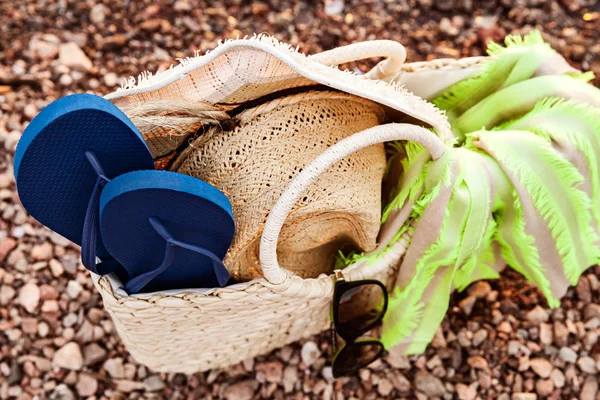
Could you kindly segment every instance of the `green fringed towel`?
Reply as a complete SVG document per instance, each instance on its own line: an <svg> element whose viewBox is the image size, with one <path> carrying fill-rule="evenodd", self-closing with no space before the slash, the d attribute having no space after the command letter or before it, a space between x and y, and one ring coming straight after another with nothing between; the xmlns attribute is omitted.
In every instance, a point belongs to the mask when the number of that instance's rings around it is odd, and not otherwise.
<svg viewBox="0 0 600 400"><path fill-rule="evenodd" d="M447 111L458 144L437 161L432 161L419 145L396 143L389 148L397 154L391 158L388 177L401 176L396 185L392 185L390 202L384 210L378 251L368 255L355 255L343 260L346 264L374 260L384 255L404 233L411 230L412 240L403 258L383 324L383 342L387 348L395 346L404 354L421 354L433 337L447 310L451 293L454 289L463 290L476 280L499 278L499 272L505 264L521 273L543 293L551 307L556 307L570 285L575 285L583 271L598 262L600 255L600 90L587 82L594 76L575 70L543 40L538 31L524 37L510 36L505 39L506 48L493 43L488 49L490 56L477 75L454 84L431 102Z"/></svg>

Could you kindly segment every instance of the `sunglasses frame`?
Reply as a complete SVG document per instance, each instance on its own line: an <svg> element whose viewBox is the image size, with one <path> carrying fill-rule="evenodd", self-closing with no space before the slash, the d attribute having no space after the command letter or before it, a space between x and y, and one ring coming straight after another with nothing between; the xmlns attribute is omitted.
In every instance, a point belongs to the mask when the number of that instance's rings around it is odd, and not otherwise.
<svg viewBox="0 0 600 400"><path fill-rule="evenodd" d="M334 355L332 361L332 368L334 377L338 377L351 374L365 367L382 356L385 352L385 348L380 340L373 338L359 338L364 334L368 332L380 323L383 319L386 313L388 305L388 293L384 284L379 281L374 279L347 282L336 270L336 278L332 307L332 317L333 323L331 331ZM353 332L340 331L337 327L341 325L339 319L339 307L342 297L350 289L368 285L375 285L381 287L384 297L384 303L380 315L371 323L359 331ZM356 345L363 346L367 344L377 345L380 350L369 362L364 365L360 365L356 364L354 367L341 370L339 366L336 369L336 361L343 352ZM346 343L338 349L336 334L340 336Z"/></svg>

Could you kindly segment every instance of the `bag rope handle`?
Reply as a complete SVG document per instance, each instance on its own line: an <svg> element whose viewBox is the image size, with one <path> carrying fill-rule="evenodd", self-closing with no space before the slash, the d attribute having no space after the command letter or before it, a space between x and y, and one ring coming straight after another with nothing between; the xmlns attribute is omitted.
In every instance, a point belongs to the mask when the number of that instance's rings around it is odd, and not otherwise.
<svg viewBox="0 0 600 400"><path fill-rule="evenodd" d="M340 47L309 56L310 60L326 65L336 66L341 64L364 59L378 57L386 57L386 60L381 61L364 76L369 79L380 79L398 72L406 59L406 51L404 46L396 41L388 40L375 40L371 41L361 42Z"/></svg>
<svg viewBox="0 0 600 400"><path fill-rule="evenodd" d="M447 147L440 138L430 131L422 127L410 124L391 123L384 125L376 126L362 131L346 138L331 146L317 157L298 174L287 187L268 215L260 241L259 257L264 276L269 283L280 284L284 282L290 273L281 268L277 259L277 244L282 227L290 211L306 190L324 172L333 164L343 159L352 153L366 147L384 142L401 140L418 142L431 154L433 160L439 159L444 153Z"/></svg>

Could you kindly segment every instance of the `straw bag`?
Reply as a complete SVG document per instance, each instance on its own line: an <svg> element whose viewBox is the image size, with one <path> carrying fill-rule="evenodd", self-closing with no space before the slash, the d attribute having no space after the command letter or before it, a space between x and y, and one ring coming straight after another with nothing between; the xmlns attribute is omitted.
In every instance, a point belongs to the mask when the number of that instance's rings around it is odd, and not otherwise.
<svg viewBox="0 0 600 400"><path fill-rule="evenodd" d="M441 157L446 147L443 141L452 138L446 119L436 108L400 88L369 80L394 74L404 61L404 48L395 42L383 41L360 43L309 57L302 55L267 37L257 37L253 39L227 42L209 54L184 61L182 65L151 78L145 77L106 97L121 107L153 98L184 97L207 101L226 110L248 101L292 87L323 86L364 99L364 106L371 107L370 102L376 103L386 111L386 124L359 128L364 129L332 144L295 175L272 207L261 231L259 246L259 259L263 276L223 288L176 290L127 296L119 279L112 275L92 277L124 343L136 361L158 371L191 373L230 365L318 333L330 326L329 313L333 294L334 276L325 274L313 279L304 279L279 265L277 254L279 238L289 215L303 195L330 167L363 149L389 141L407 140L421 143L434 158ZM394 282L400 260L411 237L407 232L373 263L360 261L344 269L342 274L349 280L376 278L389 286ZM331 67L350 61L375 56L388 57L363 78ZM399 216L385 223L395 225L403 217ZM391 243L379 240L378 248Z"/></svg>

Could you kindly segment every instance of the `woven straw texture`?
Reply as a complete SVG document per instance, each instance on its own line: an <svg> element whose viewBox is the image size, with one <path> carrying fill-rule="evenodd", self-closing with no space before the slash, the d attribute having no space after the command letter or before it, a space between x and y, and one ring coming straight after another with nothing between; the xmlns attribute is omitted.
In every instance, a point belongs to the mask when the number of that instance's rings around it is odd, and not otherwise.
<svg viewBox="0 0 600 400"><path fill-rule="evenodd" d="M258 257L260 237L269 212L288 184L308 163L332 145L355 133L380 124L384 118L383 110L376 103L346 94L326 91L303 93L279 98L243 112L236 118L239 123L235 129L223 132L218 126L211 129L195 141L181 157L183 161L177 163L177 171L207 181L225 193L232 204L236 230L232 245L224 261L233 278L239 281L248 281L263 275ZM278 256L283 267L299 276L308 278L332 271L338 250L372 251L375 247L381 215L381 183L386 163L383 143L356 152L327 170L307 191L288 216L278 244Z"/></svg>
<svg viewBox="0 0 600 400"><path fill-rule="evenodd" d="M156 371L190 373L229 366L245 359L266 353L287 344L318 333L330 326L329 314L333 295L334 279L332 275L323 275L315 279L304 279L286 272L281 282L274 279L257 278L251 281L223 288L204 290L190 290L128 296L119 281L112 276L93 276L95 284L104 299L104 304L128 350L137 361ZM249 75L231 73L231 69L223 65L218 69L213 66L200 73L182 74L171 72L160 81L146 79L140 87L130 87L112 97L116 103L138 102L154 98L194 96L213 99L213 103L243 101L249 99L240 88L249 88L254 84L240 81L237 77ZM347 280L371 278L379 279L390 288L396 278L398 266L410 240L410 229L374 262L368 262L364 259L344 269L343 274ZM426 109L416 97L407 95L405 91L392 91L389 95L391 103L398 100L395 107L373 98L378 103L412 116L418 110L418 120L437 128L438 133L446 128L446 122L435 109ZM253 71L262 70L266 63L279 78L275 86L263 91L268 93L283 87L314 84L288 67L292 61L278 63L262 49L244 49L255 54ZM366 102L360 102L363 111L375 122L379 117L379 112ZM213 91L203 92L198 90L198 80L203 80L208 88L213 87ZM235 52L227 58L233 66L238 59ZM420 64L413 70L426 71L429 64ZM413 74L410 66L402 66L405 74ZM262 76L267 81L266 75L260 75L251 82L259 82ZM217 75L222 86L218 88L214 81ZM440 69L436 63L430 63L432 69ZM375 93L385 86L375 85ZM451 71L460 70L462 63ZM373 97L354 93L363 98ZM285 215L279 217L282 225ZM220 59L222 54L210 60Z"/></svg>

